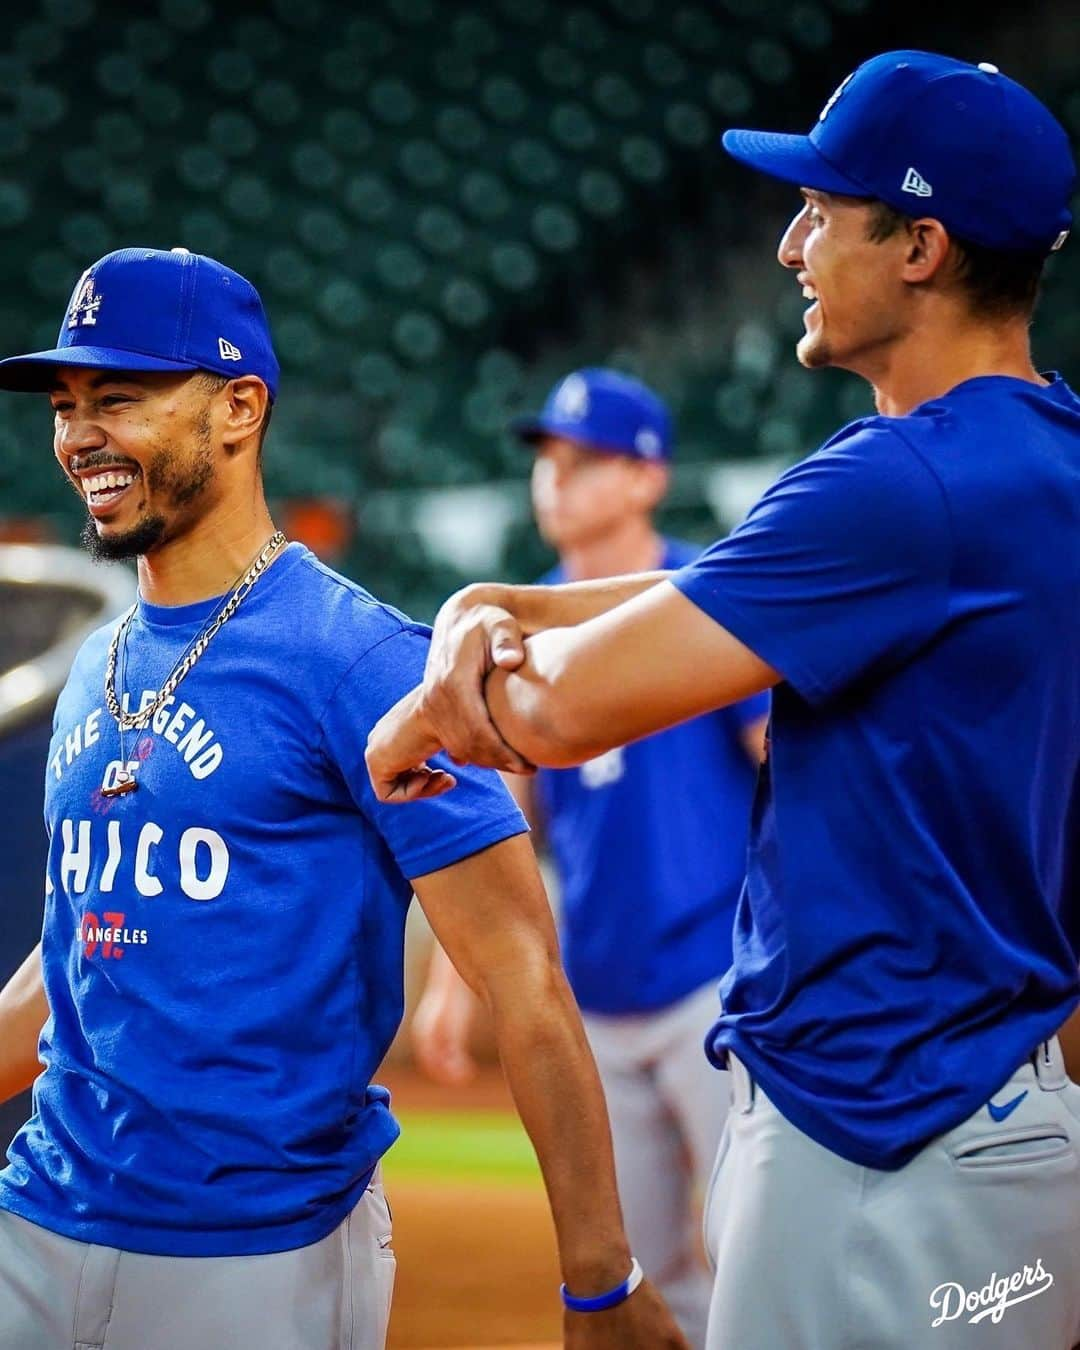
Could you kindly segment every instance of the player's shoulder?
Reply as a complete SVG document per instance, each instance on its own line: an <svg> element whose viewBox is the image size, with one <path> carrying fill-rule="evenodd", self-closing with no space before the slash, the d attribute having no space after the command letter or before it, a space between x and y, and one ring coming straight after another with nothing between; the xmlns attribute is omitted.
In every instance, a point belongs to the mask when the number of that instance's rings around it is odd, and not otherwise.
<svg viewBox="0 0 1080 1350"><path fill-rule="evenodd" d="M1080 441L1080 398L1056 372L1050 372L1044 384L1006 375L980 375L964 381L939 396L918 405L901 418L874 419L890 425L898 439L924 453L945 457L969 444L980 449L977 461L985 461L987 450L1000 440L1007 443L1012 460L1012 439L1018 427L1033 427L1040 421L1054 426L1056 434L1075 445Z"/></svg>
<svg viewBox="0 0 1080 1350"><path fill-rule="evenodd" d="M97 669L104 665L110 644L126 616L126 612L116 615L94 629L86 635L77 649L69 670L73 677L88 668Z"/></svg>
<svg viewBox="0 0 1080 1350"><path fill-rule="evenodd" d="M1002 408L1012 408L1020 411L1037 409L1059 411L1080 422L1080 397L1057 371L1048 371L1035 381L1007 374L985 374L966 379L938 397L927 401L912 410L904 420L917 424L950 412L955 416L970 420L990 421L1000 416Z"/></svg>
<svg viewBox="0 0 1080 1350"><path fill-rule="evenodd" d="M110 644L125 616L121 614L113 617L88 633L78 645L68 667L66 676L57 696L53 720L54 727L62 720L76 720L84 715L86 706L100 701Z"/></svg>
<svg viewBox="0 0 1080 1350"><path fill-rule="evenodd" d="M288 603L303 607L304 623L317 650L326 653L339 652L352 663L385 640L407 634L418 640L428 641L431 630L388 603L379 599L358 582L332 569L305 548L296 562Z"/></svg>
<svg viewBox="0 0 1080 1350"><path fill-rule="evenodd" d="M829 544L846 554L878 551L902 541L909 547L944 547L950 532L948 501L939 477L925 456L895 429L896 419L877 416L859 419L843 427L816 450L786 470L764 492L739 526L705 553L700 569L707 572L716 558L724 558L753 541L756 549L767 539L774 548L777 540L784 539L783 549L794 548L796 539L813 552Z"/></svg>
<svg viewBox="0 0 1080 1350"><path fill-rule="evenodd" d="M877 414L871 414L850 421L826 439L818 449L809 457L811 461L830 458L871 459L880 454L904 454L906 443L899 426L901 419Z"/></svg>
<svg viewBox="0 0 1080 1350"><path fill-rule="evenodd" d="M814 496L843 510L880 500L882 505L937 492L936 476L917 438L910 435L904 425L909 419L872 415L851 421L827 439L818 449L786 470L765 493L758 505L767 509L780 503L787 505Z"/></svg>
<svg viewBox="0 0 1080 1350"><path fill-rule="evenodd" d="M902 446L935 479L948 500L964 499L972 488L981 492L992 486L1006 493L1025 484L1055 483L1070 474L1075 485L1075 469L1080 460L1080 399L1059 375L1052 374L1046 384L1004 375L983 375L966 380L938 397L922 403L902 417L872 419L890 432L893 446Z"/></svg>

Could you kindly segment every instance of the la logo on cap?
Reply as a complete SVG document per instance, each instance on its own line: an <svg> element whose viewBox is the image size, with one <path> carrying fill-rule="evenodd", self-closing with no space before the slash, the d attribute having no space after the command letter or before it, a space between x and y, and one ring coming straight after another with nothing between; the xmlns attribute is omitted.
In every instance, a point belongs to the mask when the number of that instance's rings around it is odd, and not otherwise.
<svg viewBox="0 0 1080 1350"><path fill-rule="evenodd" d="M589 389L585 380L581 375L573 374L566 378L556 394L555 407L559 415L569 418L579 420L587 416L589 409Z"/></svg>
<svg viewBox="0 0 1080 1350"><path fill-rule="evenodd" d="M924 179L914 167L908 167L901 190L923 198L933 196L932 186Z"/></svg>
<svg viewBox="0 0 1080 1350"><path fill-rule="evenodd" d="M851 72L836 88L823 107L819 115L819 121L824 121L834 105L841 96L849 82L850 82L856 72Z"/></svg>
<svg viewBox="0 0 1080 1350"><path fill-rule="evenodd" d="M69 312L68 329L78 326L92 326L96 324L96 314L102 302L102 297L96 293L93 277L88 269L81 278L76 288Z"/></svg>

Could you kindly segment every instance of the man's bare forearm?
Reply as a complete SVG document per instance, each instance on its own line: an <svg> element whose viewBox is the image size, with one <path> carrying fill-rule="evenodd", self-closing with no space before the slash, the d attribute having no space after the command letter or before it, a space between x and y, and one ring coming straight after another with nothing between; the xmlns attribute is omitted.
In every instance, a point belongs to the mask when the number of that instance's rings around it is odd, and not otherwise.
<svg viewBox="0 0 1080 1350"><path fill-rule="evenodd" d="M616 1191L609 1128L601 1086L577 1009L563 973L550 909L528 837L517 835L436 873L414 879L415 890L438 938L457 971L488 1008L504 1072L541 1167L552 1208L564 1274L569 1287L585 1294L611 1288L626 1276L630 1263Z"/></svg>
<svg viewBox="0 0 1080 1350"><path fill-rule="evenodd" d="M713 620L669 582L661 583L606 613L572 627L552 628L526 637L523 660L513 670L490 670L484 684L485 707L498 738L533 765L559 768L579 764L602 753L772 687L781 677L748 647Z"/></svg>
<svg viewBox="0 0 1080 1350"><path fill-rule="evenodd" d="M516 618L527 636L554 627L572 627L603 614L667 579L672 574L666 570L556 585L505 585L498 583L477 583L462 593L462 599L477 604L488 604L506 610Z"/></svg>
<svg viewBox="0 0 1080 1350"><path fill-rule="evenodd" d="M608 1289L624 1278L630 1264L617 1195L606 1108L595 1067L574 1002L560 967L554 962L523 989L519 972L502 982L489 981L483 993L489 1008L501 1063L519 1113L540 1161L555 1223L564 1280L577 1291L587 1293Z"/></svg>
<svg viewBox="0 0 1080 1350"><path fill-rule="evenodd" d="M436 936L459 973L489 1009L503 1069L540 1164L556 1230L563 1278L572 1293L588 1297L615 1289L629 1276L631 1260L616 1189L611 1139L601 1086L580 1018L562 970L552 916L528 838L518 834L436 872L411 879ZM648 1279L634 1295L608 1310L586 1314L566 1311L563 1340L569 1350L690 1350Z"/></svg>
<svg viewBox="0 0 1080 1350"><path fill-rule="evenodd" d="M29 1087L41 1071L42 1066L38 1058L38 1043L41 1031L50 1014L42 980L39 946L34 949L0 992L0 1101L5 1101Z"/></svg>

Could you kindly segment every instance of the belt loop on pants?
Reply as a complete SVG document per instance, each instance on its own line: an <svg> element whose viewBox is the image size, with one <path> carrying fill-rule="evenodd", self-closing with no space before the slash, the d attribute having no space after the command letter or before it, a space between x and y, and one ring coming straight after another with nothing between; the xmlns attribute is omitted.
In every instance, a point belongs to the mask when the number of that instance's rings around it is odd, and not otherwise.
<svg viewBox="0 0 1080 1350"><path fill-rule="evenodd" d="M728 1065L731 1076L732 1094L732 1108L743 1114L749 1114L753 1110L756 1093L755 1083L747 1067L729 1050L728 1055Z"/></svg>
<svg viewBox="0 0 1080 1350"><path fill-rule="evenodd" d="M1058 1038L1054 1036L1038 1046L1032 1058L1039 1087L1045 1091L1061 1091L1069 1081L1065 1068L1063 1055Z"/></svg>

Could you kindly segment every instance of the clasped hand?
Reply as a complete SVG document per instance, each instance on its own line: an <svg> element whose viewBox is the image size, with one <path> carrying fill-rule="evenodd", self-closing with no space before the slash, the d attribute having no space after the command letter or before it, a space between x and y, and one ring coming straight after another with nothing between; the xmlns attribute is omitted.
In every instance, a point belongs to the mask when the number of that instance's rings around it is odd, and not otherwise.
<svg viewBox="0 0 1080 1350"><path fill-rule="evenodd" d="M520 774L531 774L535 768L503 740L492 720L485 701L484 688L488 675L496 668L512 672L525 661L525 634L511 611L489 602L482 587L469 587L451 597L438 612L422 684L401 699L377 723L369 736L365 758L373 788L379 801L398 803L439 795L456 786L452 773L426 762L442 748L456 764L474 764Z"/></svg>

